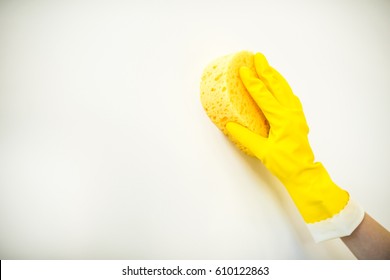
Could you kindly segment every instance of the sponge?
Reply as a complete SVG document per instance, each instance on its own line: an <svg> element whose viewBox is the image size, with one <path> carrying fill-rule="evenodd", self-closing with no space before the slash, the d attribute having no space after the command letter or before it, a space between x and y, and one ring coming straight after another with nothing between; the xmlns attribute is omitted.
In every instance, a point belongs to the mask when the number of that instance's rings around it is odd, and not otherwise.
<svg viewBox="0 0 390 280"><path fill-rule="evenodd" d="M229 122L237 122L254 132L267 138L269 131L269 124L263 113L249 94L241 80L239 74L240 67L245 66L251 69L255 72L254 61L254 57L253 53L246 51L242 51L237 53L221 57L215 60L205 68L201 80L200 91L201 89L201 102L207 114L213 123L239 147L243 151L249 155L254 156L251 152L236 141L229 135L225 125Z"/></svg>

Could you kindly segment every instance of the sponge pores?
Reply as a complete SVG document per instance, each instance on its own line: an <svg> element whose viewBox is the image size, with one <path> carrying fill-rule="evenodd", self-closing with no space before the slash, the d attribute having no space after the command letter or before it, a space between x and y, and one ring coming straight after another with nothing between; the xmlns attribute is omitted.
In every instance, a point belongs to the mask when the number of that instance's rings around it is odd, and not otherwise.
<svg viewBox="0 0 390 280"><path fill-rule="evenodd" d="M218 58L208 65L205 69L202 76L200 89L201 91L201 102L207 114L213 123L239 147L243 151L249 155L253 155L249 150L240 144L227 133L226 126L227 122L236 122L246 127L257 134L267 137L269 130L269 125L263 113L247 91L239 76L239 71L240 67L245 66L255 71L254 62L254 57L253 53L246 51L242 51L237 53Z"/></svg>

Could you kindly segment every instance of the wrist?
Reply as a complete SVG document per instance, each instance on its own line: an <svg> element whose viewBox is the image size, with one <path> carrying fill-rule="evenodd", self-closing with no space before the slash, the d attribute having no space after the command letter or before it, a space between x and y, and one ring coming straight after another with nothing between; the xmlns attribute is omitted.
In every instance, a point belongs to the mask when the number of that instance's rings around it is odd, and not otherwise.
<svg viewBox="0 0 390 280"><path fill-rule="evenodd" d="M321 163L315 163L302 170L298 175L283 182L308 227L315 241L318 242L334 238L350 235L361 222L364 216L364 210L358 204L351 200L348 192L340 188L333 182L325 168Z"/></svg>
<svg viewBox="0 0 390 280"><path fill-rule="evenodd" d="M306 223L313 223L328 219L339 213L347 204L349 200L349 193L339 187L333 182L325 168L321 163L315 163L308 166L292 178L283 182L290 195Z"/></svg>
<svg viewBox="0 0 390 280"><path fill-rule="evenodd" d="M331 239L338 238L351 235L354 230L359 226L362 221L364 217L365 213L362 207L353 200L349 198L347 205L337 214L332 217L322 221L314 223L306 223L307 226L315 242L319 242Z"/></svg>

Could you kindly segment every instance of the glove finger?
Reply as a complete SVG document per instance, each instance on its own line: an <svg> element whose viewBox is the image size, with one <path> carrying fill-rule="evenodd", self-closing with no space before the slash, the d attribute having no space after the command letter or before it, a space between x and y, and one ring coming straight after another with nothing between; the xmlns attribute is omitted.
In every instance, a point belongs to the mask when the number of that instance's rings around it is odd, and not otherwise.
<svg viewBox="0 0 390 280"><path fill-rule="evenodd" d="M266 148L268 143L267 138L261 136L255 133L243 126L237 123L233 122L227 122L226 128L229 134L239 143L248 149L258 158L262 161L264 160Z"/></svg>
<svg viewBox="0 0 390 280"><path fill-rule="evenodd" d="M246 67L240 67L240 75L241 79L251 96L262 111L267 119L271 126L276 121L281 118L281 113L283 112L283 108L278 101L267 88L263 82L259 79L253 71Z"/></svg>
<svg viewBox="0 0 390 280"><path fill-rule="evenodd" d="M290 107L294 104L296 98L287 82L284 78L280 73L270 66L267 60L264 55L260 53L256 53L254 58L255 66L259 78L263 81L267 88L283 106Z"/></svg>

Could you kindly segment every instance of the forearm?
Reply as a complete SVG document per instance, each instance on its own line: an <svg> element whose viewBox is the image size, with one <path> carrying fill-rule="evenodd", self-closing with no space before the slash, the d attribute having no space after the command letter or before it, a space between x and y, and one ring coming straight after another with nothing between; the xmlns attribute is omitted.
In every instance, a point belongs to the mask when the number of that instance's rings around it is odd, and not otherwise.
<svg viewBox="0 0 390 280"><path fill-rule="evenodd" d="M357 258L358 259L390 259L390 232L387 230L371 217L367 213L361 223L350 236L342 237L341 239L344 243Z"/></svg>

